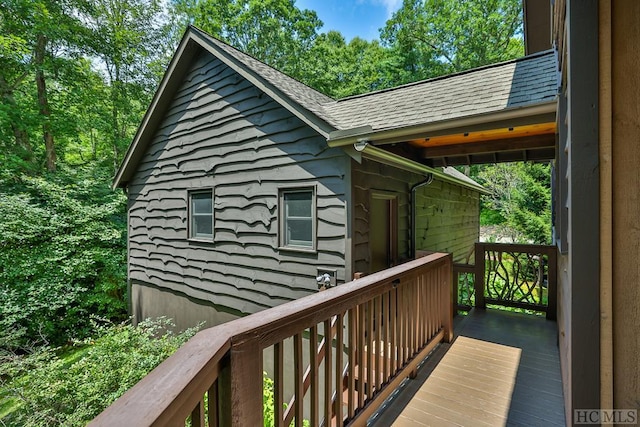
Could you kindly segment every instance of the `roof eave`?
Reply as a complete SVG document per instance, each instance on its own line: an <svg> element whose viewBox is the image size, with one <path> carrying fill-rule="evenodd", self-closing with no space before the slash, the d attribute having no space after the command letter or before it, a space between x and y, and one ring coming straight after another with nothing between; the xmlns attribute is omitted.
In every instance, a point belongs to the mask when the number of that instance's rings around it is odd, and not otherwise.
<svg viewBox="0 0 640 427"><path fill-rule="evenodd" d="M367 144L363 144L355 150L360 152L362 156L371 160L411 172L426 176L432 175L442 181L444 181L476 191L486 195L490 194L488 190L483 187L479 184L467 181L448 174L435 168L430 167L380 148Z"/></svg>
<svg viewBox="0 0 640 427"><path fill-rule="evenodd" d="M136 133L114 178L111 188L125 187L135 171L135 167L144 153L144 149L161 116L168 107L169 102L181 73L176 71L180 69L186 69L190 64L189 58L193 56L198 49L204 49L218 58L227 65L265 93L324 137L328 138L329 134L337 128L323 120L314 113L301 106L275 87L267 82L256 73L248 69L228 54L211 43L194 27L188 27L165 73Z"/></svg>
<svg viewBox="0 0 640 427"><path fill-rule="evenodd" d="M343 146L365 141L373 143L382 144L401 142L428 134L432 135L436 134L458 133L467 131L470 127L474 127L513 120L525 119L529 117L543 117L547 116L555 121L556 103L555 96L552 100L520 107L516 107L485 113L426 123L403 127L374 130L369 126L364 126L331 132L327 141L330 147Z"/></svg>
<svg viewBox="0 0 640 427"><path fill-rule="evenodd" d="M329 134L337 128L321 118L315 113L305 108L301 105L293 100L286 94L260 76L259 74L248 68L219 47L211 43L204 37L197 28L193 28L193 36L204 48L265 93L301 120L307 124L324 137L328 139Z"/></svg>

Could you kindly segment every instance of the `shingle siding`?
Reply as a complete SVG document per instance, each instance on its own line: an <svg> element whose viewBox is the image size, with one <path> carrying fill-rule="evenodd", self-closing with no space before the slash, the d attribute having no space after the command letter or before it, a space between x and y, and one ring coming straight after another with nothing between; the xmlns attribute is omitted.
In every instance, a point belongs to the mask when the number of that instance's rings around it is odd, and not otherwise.
<svg viewBox="0 0 640 427"><path fill-rule="evenodd" d="M341 150L327 148L325 139L209 53L203 53L196 59L148 147L128 187L129 203L129 270L132 283L175 291L237 314L247 314L301 297L317 290L315 279L317 266L338 270L338 279L344 281L346 216L345 183L348 159ZM288 185L316 185L317 203L317 254L302 254L278 250L278 189ZM212 242L194 242L187 239L187 196L189 189L214 188L214 238Z"/></svg>

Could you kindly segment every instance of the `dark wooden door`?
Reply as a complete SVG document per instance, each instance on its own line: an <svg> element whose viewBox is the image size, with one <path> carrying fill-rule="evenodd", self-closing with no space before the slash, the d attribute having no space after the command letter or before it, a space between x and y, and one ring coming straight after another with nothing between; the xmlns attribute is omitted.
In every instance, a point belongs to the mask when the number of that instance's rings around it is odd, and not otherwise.
<svg viewBox="0 0 640 427"><path fill-rule="evenodd" d="M370 223L369 221L370 249L371 254L370 263L370 273L374 273L383 270L392 266L397 262L397 196L384 193L373 193L370 208Z"/></svg>

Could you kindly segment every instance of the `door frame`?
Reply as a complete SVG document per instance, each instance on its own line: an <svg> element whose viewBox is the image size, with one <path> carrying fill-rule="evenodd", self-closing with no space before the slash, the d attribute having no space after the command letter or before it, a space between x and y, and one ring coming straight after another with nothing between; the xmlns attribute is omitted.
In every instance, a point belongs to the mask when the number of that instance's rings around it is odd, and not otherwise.
<svg viewBox="0 0 640 427"><path fill-rule="evenodd" d="M369 224L371 224L371 219L373 212L373 200L384 200L389 202L390 211L389 214L389 238L388 242L389 258L387 261L388 267L398 264L398 209L399 193L385 190L369 189ZM369 231L369 264L370 274L373 259L372 242L372 233L370 228Z"/></svg>

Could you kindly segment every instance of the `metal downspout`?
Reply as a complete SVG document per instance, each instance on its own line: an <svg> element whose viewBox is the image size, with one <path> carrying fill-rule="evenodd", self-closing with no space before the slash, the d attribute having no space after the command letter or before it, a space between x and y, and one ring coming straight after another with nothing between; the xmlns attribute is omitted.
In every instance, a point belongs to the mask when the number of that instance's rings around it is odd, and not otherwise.
<svg viewBox="0 0 640 427"><path fill-rule="evenodd" d="M431 172L426 179L413 185L410 190L410 199L411 221L411 257L415 258L416 246L416 236L417 232L416 227L416 198L415 194L417 189L423 186L430 185L433 181L433 175Z"/></svg>

